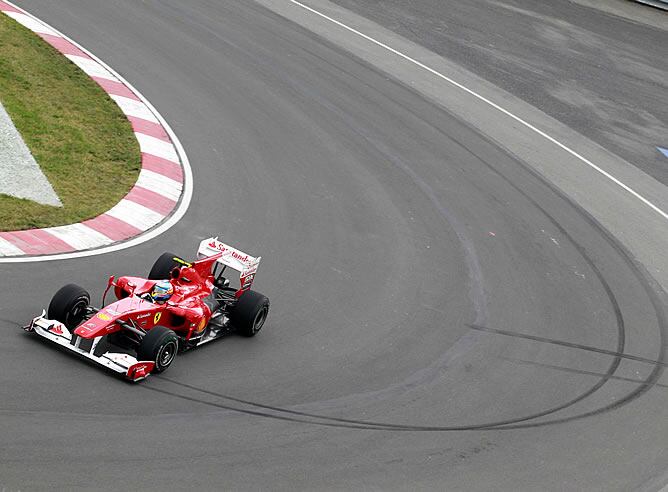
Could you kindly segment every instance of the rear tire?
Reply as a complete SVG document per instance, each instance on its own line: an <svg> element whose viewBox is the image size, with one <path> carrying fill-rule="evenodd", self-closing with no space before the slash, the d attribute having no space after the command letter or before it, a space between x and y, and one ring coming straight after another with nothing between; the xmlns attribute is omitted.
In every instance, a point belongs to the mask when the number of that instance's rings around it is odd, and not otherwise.
<svg viewBox="0 0 668 492"><path fill-rule="evenodd" d="M166 370L172 363L178 351L178 337L175 332L163 326L154 326L144 337L141 341L137 350L137 357L138 361L151 361L155 363L152 373L160 373Z"/></svg>
<svg viewBox="0 0 668 492"><path fill-rule="evenodd" d="M156 260L148 275L148 280L160 280L169 279L172 270L181 265L172 259L178 256L168 252L165 252Z"/></svg>
<svg viewBox="0 0 668 492"><path fill-rule="evenodd" d="M50 302L48 309L48 318L56 320L64 324L70 331L75 328L84 320L88 306L90 305L90 295L85 289L75 284L67 284L57 291Z"/></svg>
<svg viewBox="0 0 668 492"><path fill-rule="evenodd" d="M258 333L266 320L269 309L269 299L265 296L255 291L249 290L242 294L230 312L230 320L232 324L242 336L251 337Z"/></svg>

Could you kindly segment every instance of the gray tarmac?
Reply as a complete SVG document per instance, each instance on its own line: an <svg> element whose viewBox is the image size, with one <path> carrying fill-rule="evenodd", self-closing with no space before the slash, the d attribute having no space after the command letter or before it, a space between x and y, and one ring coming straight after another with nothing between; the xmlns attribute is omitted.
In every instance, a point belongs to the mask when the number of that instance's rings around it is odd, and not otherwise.
<svg viewBox="0 0 668 492"><path fill-rule="evenodd" d="M668 63L666 53L668 42L668 12L625 0L558 0L547 2L527 0L476 0L464 2L444 2L440 0L386 0L371 2L360 0L333 0L337 4L356 12L462 66L529 103L630 162L663 183L668 185L668 162L655 148L668 145Z"/></svg>
<svg viewBox="0 0 668 492"><path fill-rule="evenodd" d="M90 258L0 267L6 287L0 299L1 367L0 487L10 490L96 489L373 490L656 490L666 484L668 400L665 377L666 299L649 249L639 261L634 241L603 227L595 198L603 190L622 205L608 213L642 221L642 207L600 181L557 183L510 149L528 137L520 127L514 142L500 142L424 92L425 75L413 72L415 87L388 71L381 54L358 53L310 25L250 1L156 1L26 0L19 4L81 43L123 75L155 105L178 134L193 166L195 195L187 215L160 238L127 251ZM101 296L107 274L144 273L163 250L192 255L200 239L216 235L263 260L255 286L273 300L269 320L256 339L233 337L179 357L167 373L131 386L18 330L61 285L73 281L89 288L94 299ZM660 190L629 171L634 185ZM658 228L647 244L660 245L665 230ZM563 157L551 150L543 158L557 165ZM578 170L565 162L564 173Z"/></svg>

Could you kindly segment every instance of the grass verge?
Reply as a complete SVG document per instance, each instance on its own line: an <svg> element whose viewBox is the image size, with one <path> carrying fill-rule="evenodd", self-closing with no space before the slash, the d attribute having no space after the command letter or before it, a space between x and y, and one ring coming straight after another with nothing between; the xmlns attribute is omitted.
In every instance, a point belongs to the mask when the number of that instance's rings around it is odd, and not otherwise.
<svg viewBox="0 0 668 492"><path fill-rule="evenodd" d="M35 34L0 12L0 100L63 204L63 207L52 207L0 194L0 230L6 231L46 227L79 222L103 213L120 201L135 183L141 166L140 150L130 123L112 99L88 76L61 54Z"/></svg>

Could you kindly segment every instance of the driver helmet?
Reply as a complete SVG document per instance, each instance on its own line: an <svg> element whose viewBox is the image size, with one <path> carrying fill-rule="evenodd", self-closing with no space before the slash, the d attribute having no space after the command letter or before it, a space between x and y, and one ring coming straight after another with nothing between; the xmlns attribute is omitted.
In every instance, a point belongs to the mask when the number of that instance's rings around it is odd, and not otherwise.
<svg viewBox="0 0 668 492"><path fill-rule="evenodd" d="M164 303L170 298L173 293L173 288L169 280L163 280L156 283L152 289L151 296L154 302L160 303Z"/></svg>

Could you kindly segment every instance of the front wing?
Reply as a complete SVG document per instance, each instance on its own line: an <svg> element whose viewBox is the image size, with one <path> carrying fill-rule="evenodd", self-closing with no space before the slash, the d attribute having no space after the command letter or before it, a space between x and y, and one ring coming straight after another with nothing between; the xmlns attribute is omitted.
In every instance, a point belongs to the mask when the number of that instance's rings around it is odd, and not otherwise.
<svg viewBox="0 0 668 492"><path fill-rule="evenodd" d="M94 338L88 351L81 347L82 338L71 333L66 326L55 320L46 319L46 312L42 311L41 315L33 319L29 325L24 328L27 332L33 332L50 341L59 345L115 372L133 381L137 381L147 378L154 366L154 361L139 361L134 357L128 354L122 353L106 352L99 356L94 354L96 348L102 337Z"/></svg>

